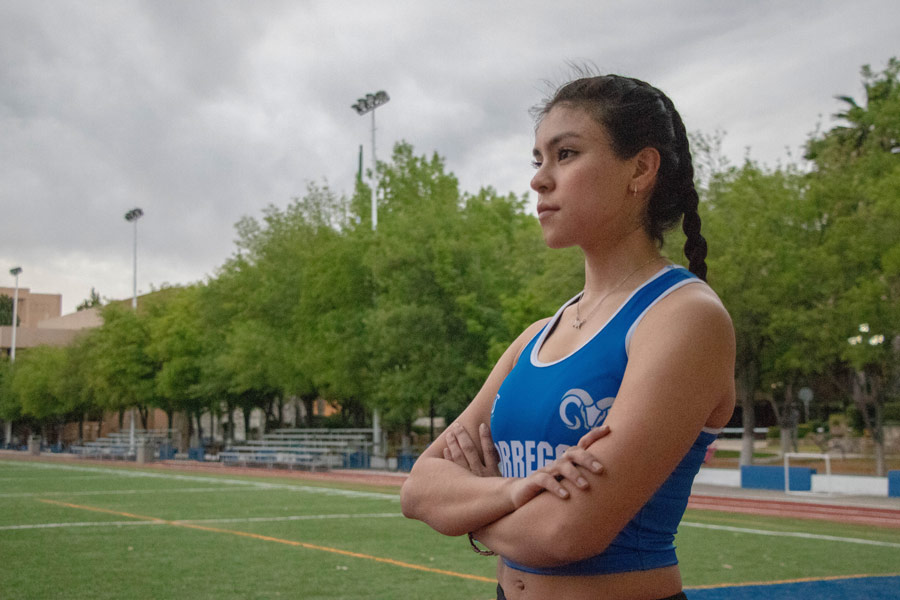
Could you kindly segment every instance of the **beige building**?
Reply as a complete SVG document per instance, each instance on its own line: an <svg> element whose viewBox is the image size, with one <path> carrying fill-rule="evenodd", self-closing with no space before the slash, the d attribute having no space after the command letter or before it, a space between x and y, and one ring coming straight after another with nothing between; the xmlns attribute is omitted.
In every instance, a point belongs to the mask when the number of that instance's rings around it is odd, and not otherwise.
<svg viewBox="0 0 900 600"><path fill-rule="evenodd" d="M81 330L100 326L102 321L97 308L90 309L63 316L61 314L62 298L61 294L48 294L32 293L30 289L19 287L18 292L17 317L20 323L16 331L16 351L42 345L64 346L69 344ZM0 353L10 355L12 342L12 326L0 326ZM0 296L5 295L11 298L15 298L15 288L0 287Z"/></svg>

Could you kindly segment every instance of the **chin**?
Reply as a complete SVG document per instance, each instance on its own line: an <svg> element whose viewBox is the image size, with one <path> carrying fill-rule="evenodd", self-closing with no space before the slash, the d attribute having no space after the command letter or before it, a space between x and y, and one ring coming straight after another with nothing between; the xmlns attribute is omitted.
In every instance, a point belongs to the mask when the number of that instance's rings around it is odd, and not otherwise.
<svg viewBox="0 0 900 600"><path fill-rule="evenodd" d="M553 233L545 230L543 233L543 237L546 245L552 249L561 249L573 246L574 244L569 240L557 235L553 235Z"/></svg>

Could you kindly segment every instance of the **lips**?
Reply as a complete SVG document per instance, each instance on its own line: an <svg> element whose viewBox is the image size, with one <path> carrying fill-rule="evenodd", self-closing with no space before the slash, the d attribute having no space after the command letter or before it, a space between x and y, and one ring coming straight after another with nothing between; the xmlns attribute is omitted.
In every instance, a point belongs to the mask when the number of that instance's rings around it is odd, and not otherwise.
<svg viewBox="0 0 900 600"><path fill-rule="evenodd" d="M537 212L539 220L547 217L559 210L558 207L554 206L544 203L539 202L537 206Z"/></svg>

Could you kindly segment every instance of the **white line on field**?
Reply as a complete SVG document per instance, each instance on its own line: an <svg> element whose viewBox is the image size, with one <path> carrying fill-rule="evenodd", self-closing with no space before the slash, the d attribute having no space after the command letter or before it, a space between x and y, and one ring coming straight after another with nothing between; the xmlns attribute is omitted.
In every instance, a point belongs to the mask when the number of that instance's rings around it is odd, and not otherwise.
<svg viewBox="0 0 900 600"><path fill-rule="evenodd" d="M66 480L79 480L102 479L108 478L108 475L89 475L74 475L58 476L54 477L53 481ZM0 477L0 481L9 481L28 482L35 481L33 477L20 476L18 477Z"/></svg>
<svg viewBox="0 0 900 600"><path fill-rule="evenodd" d="M42 529L74 527L114 527L136 525L192 524L235 523L249 523L341 519L399 518L404 516L400 513L384 513L352 514L345 513L341 514L302 515L271 517L224 518L210 519L166 521L162 520L110 521L80 522L33 524L0 526L0 531Z"/></svg>
<svg viewBox="0 0 900 600"><path fill-rule="evenodd" d="M77 491L20 492L0 493L0 498L36 497L55 496L81 496L114 495L156 494L177 493L229 492L263 491L263 488L247 488L225 487L216 488L210 487L204 488L183 488L161 489L137 489L115 490Z"/></svg>
<svg viewBox="0 0 900 600"><path fill-rule="evenodd" d="M233 485L254 488L278 490L350 497L399 501L399 493L393 494L374 492L365 492L335 488L254 481L208 476L197 476L158 472L151 472L135 470L80 466L51 463L26 463L30 467L49 469L57 469L104 474L125 477L163 479L171 480ZM12 461L0 461L0 465L20 465Z"/></svg>
<svg viewBox="0 0 900 600"><path fill-rule="evenodd" d="M863 539L859 538L851 538L799 532L786 532L765 530L719 525L706 524L686 521L682 521L680 526L732 532L739 533L760 535L774 537L790 537L817 540L859 544L893 548L900 548L900 543L887 542Z"/></svg>

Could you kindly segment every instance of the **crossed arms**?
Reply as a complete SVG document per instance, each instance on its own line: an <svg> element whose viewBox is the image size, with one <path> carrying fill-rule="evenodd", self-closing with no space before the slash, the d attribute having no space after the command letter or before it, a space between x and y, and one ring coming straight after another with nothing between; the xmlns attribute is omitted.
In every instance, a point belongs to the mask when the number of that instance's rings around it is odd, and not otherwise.
<svg viewBox="0 0 900 600"><path fill-rule="evenodd" d="M401 491L404 515L422 520L441 533L458 536L473 531L477 539L492 550L516 562L537 567L564 564L601 553L676 467L704 426L721 426L730 418L734 400L733 377L734 341L730 320L719 302L698 286L688 286L664 299L647 315L632 337L628 367L604 430L595 431L553 464L522 479L493 477L496 461L486 428L495 395L520 350L544 323L540 322L527 329L506 351L469 407L421 456Z"/></svg>

